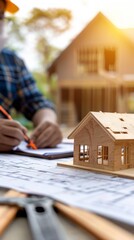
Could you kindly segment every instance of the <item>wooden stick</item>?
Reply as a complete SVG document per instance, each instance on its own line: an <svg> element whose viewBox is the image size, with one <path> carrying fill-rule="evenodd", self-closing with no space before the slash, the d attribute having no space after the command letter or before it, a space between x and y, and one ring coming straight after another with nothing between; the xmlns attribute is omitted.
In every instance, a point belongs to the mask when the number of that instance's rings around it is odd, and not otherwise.
<svg viewBox="0 0 134 240"><path fill-rule="evenodd" d="M55 202L55 207L68 218L71 219L89 232L93 234L93 236L97 237L97 239L102 240L134 240L134 235L125 230L111 222L99 216L89 212L76 208L71 207L57 202L56 204Z"/></svg>
<svg viewBox="0 0 134 240"><path fill-rule="evenodd" d="M13 206L3 205L5 206L0 206L0 236L2 235L4 231L11 222L15 217L19 209L19 207L17 206ZM20 193L14 190L10 190L3 196L6 197L26 197L26 194Z"/></svg>

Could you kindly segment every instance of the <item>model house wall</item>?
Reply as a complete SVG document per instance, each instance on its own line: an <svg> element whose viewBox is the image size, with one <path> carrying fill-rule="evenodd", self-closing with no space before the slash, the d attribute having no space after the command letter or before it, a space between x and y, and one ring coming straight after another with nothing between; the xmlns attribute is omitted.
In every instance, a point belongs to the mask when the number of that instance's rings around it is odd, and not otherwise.
<svg viewBox="0 0 134 240"><path fill-rule="evenodd" d="M89 112L84 119L83 119L69 136L68 138L74 138L74 165L85 166L90 168L101 169L116 171L130 168L134 168L134 134L133 136L134 130L134 114L105 113L101 112Z"/></svg>

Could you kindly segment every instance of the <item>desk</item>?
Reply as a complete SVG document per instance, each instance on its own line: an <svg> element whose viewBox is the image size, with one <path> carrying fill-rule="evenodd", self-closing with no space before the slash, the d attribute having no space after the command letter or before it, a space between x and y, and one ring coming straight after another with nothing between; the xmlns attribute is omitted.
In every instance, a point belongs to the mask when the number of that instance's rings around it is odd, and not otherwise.
<svg viewBox="0 0 134 240"><path fill-rule="evenodd" d="M32 239L28 226L27 219L24 217L17 216L14 220L8 227L6 231L4 232L3 236L0 237L1 240L24 240L24 239L28 240L32 240ZM64 228L69 240L96 240L96 238L95 238L88 233L88 232L81 228L80 227L69 220L64 218L62 215L58 214L59 220L60 220L63 227ZM5 192L4 190L0 188L0 195L3 195L4 191Z"/></svg>

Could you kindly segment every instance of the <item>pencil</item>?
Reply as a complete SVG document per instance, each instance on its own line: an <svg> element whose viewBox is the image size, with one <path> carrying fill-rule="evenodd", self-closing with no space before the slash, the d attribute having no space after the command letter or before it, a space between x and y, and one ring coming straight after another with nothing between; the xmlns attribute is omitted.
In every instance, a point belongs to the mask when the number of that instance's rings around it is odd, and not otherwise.
<svg viewBox="0 0 134 240"><path fill-rule="evenodd" d="M31 147L31 148L36 150L37 148L35 144L27 135L23 133L25 141L27 142L29 147ZM8 113L0 104L0 110L3 114L3 115L7 117L7 119L12 120L13 120L10 114L8 114Z"/></svg>

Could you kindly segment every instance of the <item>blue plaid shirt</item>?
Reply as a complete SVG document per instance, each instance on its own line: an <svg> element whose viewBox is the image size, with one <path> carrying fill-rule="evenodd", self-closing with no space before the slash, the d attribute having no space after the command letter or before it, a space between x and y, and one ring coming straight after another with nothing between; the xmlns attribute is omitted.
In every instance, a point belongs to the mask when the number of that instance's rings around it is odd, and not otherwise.
<svg viewBox="0 0 134 240"><path fill-rule="evenodd" d="M21 59L12 51L7 49L3 49L0 53L0 105L1 105L10 113L11 108L15 108L15 109L23 114L27 119L31 120L36 111L42 108L50 108L54 110L54 106L52 102L48 100L43 96L42 95L37 88L37 87L33 78L27 69L22 59Z"/></svg>

